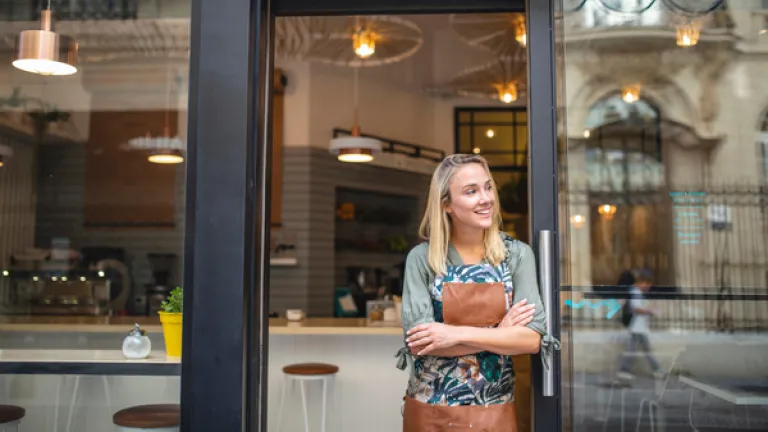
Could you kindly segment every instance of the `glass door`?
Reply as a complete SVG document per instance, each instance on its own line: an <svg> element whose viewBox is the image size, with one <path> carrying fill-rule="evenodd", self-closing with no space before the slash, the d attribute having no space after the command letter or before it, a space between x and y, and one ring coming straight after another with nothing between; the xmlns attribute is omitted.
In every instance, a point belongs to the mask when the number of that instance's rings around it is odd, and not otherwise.
<svg viewBox="0 0 768 432"><path fill-rule="evenodd" d="M564 430L584 431L653 430L766 430L768 426L768 385L765 362L768 325L768 220L765 206L768 145L768 56L768 12L766 2L744 2L664 0L564 0L557 11L556 39L557 101L559 144L557 162L559 234L559 306L562 322L562 385Z"/></svg>
<svg viewBox="0 0 768 432"><path fill-rule="evenodd" d="M418 240L415 236L432 172L444 155L456 152L484 154L491 163L497 183L516 185L507 193L530 200L529 206L510 199L505 211L511 228L542 257L552 257L557 248L556 231L554 80L553 10L550 2L492 1L443 2L424 0L416 2L372 1L350 4L340 0L313 2L274 0L270 6L275 33L274 60L275 84L270 115L272 170L264 189L271 192L269 277L261 297L269 299L269 315L260 318L269 325L269 361L262 390L261 412L268 413L268 430L301 430L308 422L315 429L322 421L330 431L401 430L400 407L408 376L394 367L393 355L402 345L402 329L387 320L389 295L395 303L401 283L392 275ZM549 359L526 355L514 359L519 432L560 430L559 354ZM540 278L550 283L544 299L550 313L550 333L557 335L557 259L541 263ZM356 148L354 154L336 146L358 128L361 137L380 141L381 149ZM292 388L290 375L307 372L308 363L330 376L327 387L307 380ZM348 162L366 157L367 163Z"/></svg>

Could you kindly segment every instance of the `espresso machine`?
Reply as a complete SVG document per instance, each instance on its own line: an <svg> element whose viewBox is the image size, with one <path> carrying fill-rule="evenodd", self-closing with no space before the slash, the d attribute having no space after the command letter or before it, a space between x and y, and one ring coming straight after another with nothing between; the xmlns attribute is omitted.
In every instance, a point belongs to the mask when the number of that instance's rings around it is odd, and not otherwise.
<svg viewBox="0 0 768 432"><path fill-rule="evenodd" d="M153 281L146 286L147 290L147 299L148 315L152 316L156 316L158 311L162 310L161 304L167 297L175 286L172 280L172 275L177 263L178 255L171 253L148 253L147 257L152 269Z"/></svg>

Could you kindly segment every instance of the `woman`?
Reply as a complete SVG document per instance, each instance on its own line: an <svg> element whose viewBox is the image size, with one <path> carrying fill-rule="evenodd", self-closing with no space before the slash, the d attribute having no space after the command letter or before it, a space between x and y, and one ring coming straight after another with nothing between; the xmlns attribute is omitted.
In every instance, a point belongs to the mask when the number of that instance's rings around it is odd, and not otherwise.
<svg viewBox="0 0 768 432"><path fill-rule="evenodd" d="M537 286L533 253L528 245L507 236L500 231L501 219L496 189L485 159L478 155L459 155L446 157L433 174L426 209L419 234L426 242L415 247L408 255L405 270L402 318L407 345L399 352L399 368L404 369L409 359L411 372L404 402L404 432L429 432L459 430L513 432L517 430L514 400L514 373L511 355L538 353L540 349L558 348L557 342L545 334L545 319Z"/></svg>

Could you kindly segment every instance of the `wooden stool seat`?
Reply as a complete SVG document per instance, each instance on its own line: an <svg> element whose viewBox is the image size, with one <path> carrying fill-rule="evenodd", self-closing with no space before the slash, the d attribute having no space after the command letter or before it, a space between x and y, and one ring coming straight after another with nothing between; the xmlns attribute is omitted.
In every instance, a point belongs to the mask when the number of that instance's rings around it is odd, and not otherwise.
<svg viewBox="0 0 768 432"><path fill-rule="evenodd" d="M142 405L129 407L121 410L114 414L113 419L113 423L118 426L133 428L141 428L146 429L175 427L180 426L180 406L177 404L153 404L151 405Z"/></svg>
<svg viewBox="0 0 768 432"><path fill-rule="evenodd" d="M339 371L339 367L331 364L317 363L301 363L299 364L294 364L288 365L283 368L283 372L287 374L296 375L314 376L315 375L331 375L336 373Z"/></svg>
<svg viewBox="0 0 768 432"><path fill-rule="evenodd" d="M13 405L0 405L0 424L4 424L20 420L25 416L25 409L21 407Z"/></svg>

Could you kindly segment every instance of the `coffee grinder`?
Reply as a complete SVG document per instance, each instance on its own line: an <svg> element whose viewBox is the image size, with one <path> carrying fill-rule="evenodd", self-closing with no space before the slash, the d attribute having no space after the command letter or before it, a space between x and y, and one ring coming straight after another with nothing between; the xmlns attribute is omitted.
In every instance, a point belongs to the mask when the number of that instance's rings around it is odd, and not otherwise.
<svg viewBox="0 0 768 432"><path fill-rule="evenodd" d="M172 273L176 265L178 255L170 253L148 253L147 257L152 269L153 281L147 285L147 292L148 314L151 316L156 316L158 312L162 310L161 304L167 297L174 286L171 279Z"/></svg>

